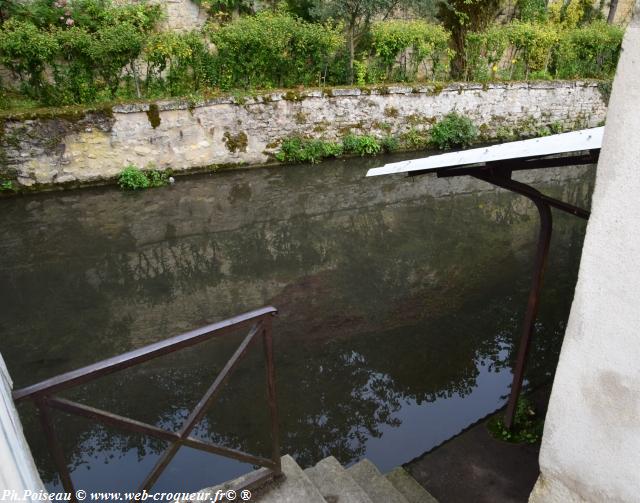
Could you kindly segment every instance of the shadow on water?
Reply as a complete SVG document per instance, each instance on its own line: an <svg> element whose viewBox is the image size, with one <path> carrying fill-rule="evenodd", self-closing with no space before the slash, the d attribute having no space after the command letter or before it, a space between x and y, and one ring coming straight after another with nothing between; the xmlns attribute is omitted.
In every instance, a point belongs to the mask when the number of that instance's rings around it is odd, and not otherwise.
<svg viewBox="0 0 640 503"><path fill-rule="evenodd" d="M304 466L331 454L347 465L366 455L384 471L428 450L501 405L509 388L514 336L518 334L528 288L537 222L535 210L526 200L471 180L391 177L364 179L366 169L389 159L336 161L316 166L259 169L180 179L175 186L132 194L104 188L0 201L0 279L1 285L0 348L17 387L270 303L281 309L274 328L283 453L290 453ZM119 373L66 394L76 400L176 430L240 341L240 333ZM125 490L135 488L163 450L164 442L123 433L59 413L55 416L76 486L91 490ZM531 385L548 381L553 375L576 280L585 223L557 213L548 274L527 377ZM270 442L261 353L255 349L237 370L214 409L197 428L196 435L256 454L268 455ZM184 448L155 486L155 490L194 490L232 477L252 467ZM588 207L593 181L593 168L572 168L561 171L545 170L528 175L537 187L570 202ZM60 487L32 406L20 406L25 431L46 484L51 488Z"/></svg>

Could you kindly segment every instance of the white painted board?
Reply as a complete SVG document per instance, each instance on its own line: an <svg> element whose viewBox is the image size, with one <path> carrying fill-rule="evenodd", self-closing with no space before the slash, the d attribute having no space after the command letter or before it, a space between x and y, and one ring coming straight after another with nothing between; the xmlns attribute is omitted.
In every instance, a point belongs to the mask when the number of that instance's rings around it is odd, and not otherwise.
<svg viewBox="0 0 640 503"><path fill-rule="evenodd" d="M435 155L429 157L409 160L387 164L381 167L370 169L366 176L374 176L403 173L415 171L427 171L450 167L467 165L500 160L513 159L535 156L541 156L597 149L601 148L604 127L594 128L531 139L511 142L478 148Z"/></svg>
<svg viewBox="0 0 640 503"><path fill-rule="evenodd" d="M23 432L19 417L11 396L12 382L1 354L0 357L0 501L4 490L15 490L19 501L36 501L36 497L28 497L24 500L25 491L29 490L36 494L44 489ZM8 503L11 498L7 498Z"/></svg>

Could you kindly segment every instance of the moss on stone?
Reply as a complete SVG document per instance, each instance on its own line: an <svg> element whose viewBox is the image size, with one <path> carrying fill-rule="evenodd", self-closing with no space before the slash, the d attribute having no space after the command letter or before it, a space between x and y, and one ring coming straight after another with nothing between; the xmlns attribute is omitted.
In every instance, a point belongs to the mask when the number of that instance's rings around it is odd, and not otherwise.
<svg viewBox="0 0 640 503"><path fill-rule="evenodd" d="M295 122L300 125L306 123L308 119L308 115L301 111L297 111L294 115Z"/></svg>
<svg viewBox="0 0 640 503"><path fill-rule="evenodd" d="M224 133L223 138L226 146L229 151L233 153L240 152L245 152L248 144L248 138L245 132L241 131L234 135L228 131Z"/></svg>
<svg viewBox="0 0 640 503"><path fill-rule="evenodd" d="M392 126L386 122L374 121L371 125L372 129L376 129L389 132L392 128Z"/></svg>
<svg viewBox="0 0 640 503"><path fill-rule="evenodd" d="M329 123L325 121L322 121L317 123L316 124L313 129L313 132L320 133L324 132L328 129Z"/></svg>
<svg viewBox="0 0 640 503"><path fill-rule="evenodd" d="M289 90L284 93L283 98L284 100L291 101L297 101L301 99L301 97L299 93L293 90Z"/></svg>
<svg viewBox="0 0 640 503"><path fill-rule="evenodd" d="M399 112L397 108L390 106L386 106L384 110L384 115L387 117L393 118L397 118L399 116Z"/></svg>
<svg viewBox="0 0 640 503"><path fill-rule="evenodd" d="M429 87L428 95L432 96L436 96L442 93L443 89L444 89L444 85L440 83L435 83Z"/></svg>
<svg viewBox="0 0 640 503"><path fill-rule="evenodd" d="M161 123L160 113L158 105L154 103L151 103L146 113L150 124L154 129L158 127Z"/></svg>
<svg viewBox="0 0 640 503"><path fill-rule="evenodd" d="M26 120L49 119L62 119L71 122L76 122L82 120L89 114L96 113L111 118L113 117L112 103L104 103L94 106L78 105L74 105L55 107L47 107L24 109L0 111L0 119L21 121Z"/></svg>

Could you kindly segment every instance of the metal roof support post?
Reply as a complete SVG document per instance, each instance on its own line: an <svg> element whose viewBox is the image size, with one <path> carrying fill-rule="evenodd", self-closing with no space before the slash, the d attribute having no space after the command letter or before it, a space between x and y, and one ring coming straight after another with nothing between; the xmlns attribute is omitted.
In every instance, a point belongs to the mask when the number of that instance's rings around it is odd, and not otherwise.
<svg viewBox="0 0 640 503"><path fill-rule="evenodd" d="M552 232L552 218L550 206L545 200L544 196L533 188L510 179L510 172L508 176L474 175L478 178L525 196L531 200L536 206L540 217L540 226L531 287L524 319L523 330L519 345L513 376L510 394L505 414L505 426L511 431L515 416L517 402L520 394L524 377L524 372L533 334L539 304L539 300L549 249Z"/></svg>

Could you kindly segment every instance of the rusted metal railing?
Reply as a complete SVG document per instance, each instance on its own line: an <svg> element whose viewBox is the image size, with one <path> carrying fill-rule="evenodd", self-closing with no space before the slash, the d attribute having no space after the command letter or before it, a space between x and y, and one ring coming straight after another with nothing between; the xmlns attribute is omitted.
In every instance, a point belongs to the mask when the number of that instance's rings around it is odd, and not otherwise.
<svg viewBox="0 0 640 503"><path fill-rule="evenodd" d="M13 392L14 402L33 400L39 410L41 423L46 435L48 445L65 490L75 498L75 492L63 451L55 433L50 409L56 409L129 431L144 434L171 442L142 483L139 489L149 490L182 446L194 448L266 468L247 480L241 489L254 487L281 475L278 419L272 337L272 318L278 311L273 307L265 307L170 338L93 364L46 380ZM250 326L249 332L185 421L179 431L173 432L142 422L55 396L55 394L98 378L208 340ZM218 396L223 386L251 345L258 338L262 338L266 365L266 378L268 405L270 411L272 450L270 459L252 455L238 450L196 439L190 435L195 426L205 415Z"/></svg>
<svg viewBox="0 0 640 503"><path fill-rule="evenodd" d="M530 186L512 179L512 172L518 170L597 163L600 151L592 150L589 154L557 158L552 158L499 161L488 163L484 166L466 167L446 170L436 173L438 177L443 178L468 175L526 197L534 203L539 213L540 225L531 286L523 324L523 329L518 348L513 374L511 389L506 409L504 422L506 427L511 430L514 425L517 403L522 389L526 364L532 340L546 265L549 252L553 223L551 207L587 220L590 215L589 211L559 200L549 197Z"/></svg>

